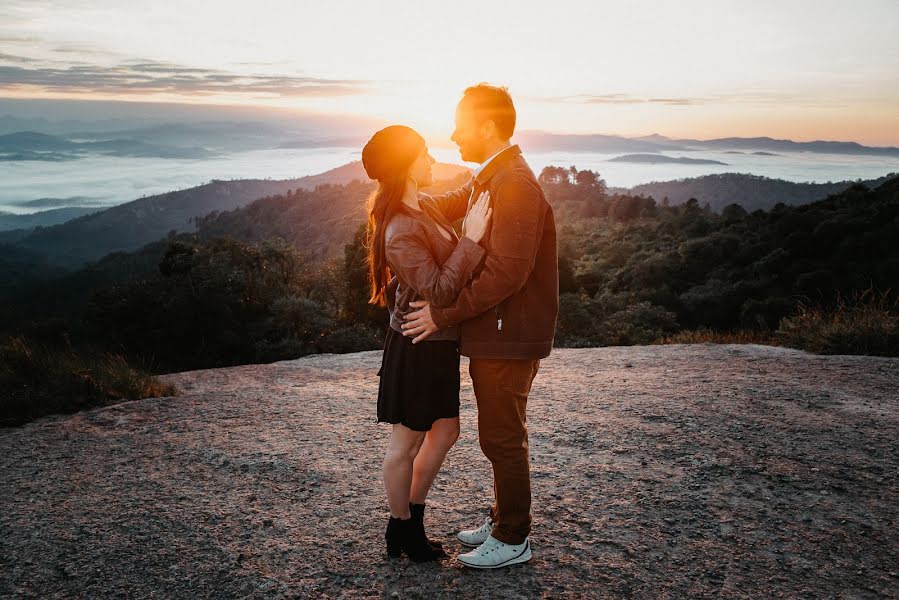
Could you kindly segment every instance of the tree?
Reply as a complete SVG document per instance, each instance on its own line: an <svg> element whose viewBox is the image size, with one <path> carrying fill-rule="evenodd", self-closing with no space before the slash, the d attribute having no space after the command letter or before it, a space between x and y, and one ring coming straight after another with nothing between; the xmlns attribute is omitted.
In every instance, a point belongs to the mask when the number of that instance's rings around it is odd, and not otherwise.
<svg viewBox="0 0 899 600"><path fill-rule="evenodd" d="M367 258L367 250L364 245L366 224L362 223L357 229L354 235L352 243L344 245L344 258L343 273L346 286L343 307L342 321L349 324L360 323L378 329L384 329L388 317L386 309L369 304L371 289Z"/></svg>
<svg viewBox="0 0 899 600"><path fill-rule="evenodd" d="M542 170L538 180L541 185L549 186L553 185L570 184L569 171L561 167L547 166Z"/></svg>
<svg viewBox="0 0 899 600"><path fill-rule="evenodd" d="M722 211L722 216L727 224L734 223L742 220L746 218L748 213L740 204L733 203L726 206Z"/></svg>
<svg viewBox="0 0 899 600"><path fill-rule="evenodd" d="M585 188L592 191L597 192L601 195L605 195L607 188L606 182L601 178L599 173L587 170L581 170L576 173L574 180L578 187Z"/></svg>
<svg viewBox="0 0 899 600"><path fill-rule="evenodd" d="M558 264L559 276L559 289L560 293L577 292L580 287L575 276L573 261L574 252L570 243L566 240L562 240L559 244Z"/></svg>

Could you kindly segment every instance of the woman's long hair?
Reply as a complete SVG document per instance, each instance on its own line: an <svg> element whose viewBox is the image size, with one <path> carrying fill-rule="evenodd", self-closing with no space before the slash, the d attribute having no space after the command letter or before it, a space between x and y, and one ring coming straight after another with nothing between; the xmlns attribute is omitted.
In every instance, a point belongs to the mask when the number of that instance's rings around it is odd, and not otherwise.
<svg viewBox="0 0 899 600"><path fill-rule="evenodd" d="M386 258L385 239L384 230L391 217L399 210L406 188L407 170L386 179L379 181L378 188L372 193L367 202L368 217L365 236L371 293L368 303L380 306L386 306L386 289L391 277L390 270Z"/></svg>

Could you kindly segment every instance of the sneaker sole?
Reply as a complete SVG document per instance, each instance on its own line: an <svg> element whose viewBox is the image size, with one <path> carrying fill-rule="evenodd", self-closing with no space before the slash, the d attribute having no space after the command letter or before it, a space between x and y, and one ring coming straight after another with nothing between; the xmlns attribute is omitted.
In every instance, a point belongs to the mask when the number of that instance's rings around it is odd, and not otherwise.
<svg viewBox="0 0 899 600"><path fill-rule="evenodd" d="M468 563L460 559L457 559L459 563L467 567L479 569L492 569L501 568L522 563L527 562L533 557L529 545L525 552L518 556L496 565L476 565Z"/></svg>
<svg viewBox="0 0 899 600"><path fill-rule="evenodd" d="M469 548L475 548L481 545L487 538L484 538L483 542L477 543L471 543L464 541L460 538L459 539L457 535L457 538L461 545L462 545Z"/></svg>

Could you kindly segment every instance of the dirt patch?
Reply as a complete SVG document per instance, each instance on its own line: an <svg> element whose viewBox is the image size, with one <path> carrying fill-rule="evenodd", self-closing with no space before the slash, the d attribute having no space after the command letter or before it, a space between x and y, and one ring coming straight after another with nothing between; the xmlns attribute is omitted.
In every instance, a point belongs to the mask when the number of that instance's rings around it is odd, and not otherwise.
<svg viewBox="0 0 899 600"><path fill-rule="evenodd" d="M0 434L0 596L30 598L225 598L337 597L464 598L596 597L623 598L896 597L899 586L899 550L896 533L899 499L899 359L813 355L788 349L753 345L675 345L557 350L541 363L528 407L534 499L533 561L500 571L468 571L452 559L441 565L418 565L385 557L382 538L387 515L379 471L388 429L374 422L380 352L313 356L294 361L165 375L184 392L180 397L132 401L71 416L45 418ZM455 552L454 532L481 522L492 493L492 473L477 444L475 401L463 358L462 433L428 499L427 530Z"/></svg>

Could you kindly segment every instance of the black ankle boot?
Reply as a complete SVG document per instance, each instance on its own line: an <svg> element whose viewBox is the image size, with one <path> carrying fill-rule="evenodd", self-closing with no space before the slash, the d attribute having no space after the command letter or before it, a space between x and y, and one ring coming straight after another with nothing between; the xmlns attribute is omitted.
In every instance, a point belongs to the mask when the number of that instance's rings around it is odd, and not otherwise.
<svg viewBox="0 0 899 600"><path fill-rule="evenodd" d="M433 561L443 557L437 553L427 542L423 535L420 535L413 518L403 520L390 516L385 537L388 555L392 557L399 557L404 551L412 561L417 562Z"/></svg>
<svg viewBox="0 0 899 600"><path fill-rule="evenodd" d="M441 542L427 538L424 529L423 521L424 517L425 504L414 504L410 502L410 508L411 518L414 523L416 531L416 535L424 539L440 558L448 556L443 550Z"/></svg>
<svg viewBox="0 0 899 600"><path fill-rule="evenodd" d="M395 558L401 556L403 549L403 544L404 530L409 528L403 526L404 521L390 516L385 534L386 547L388 555Z"/></svg>

